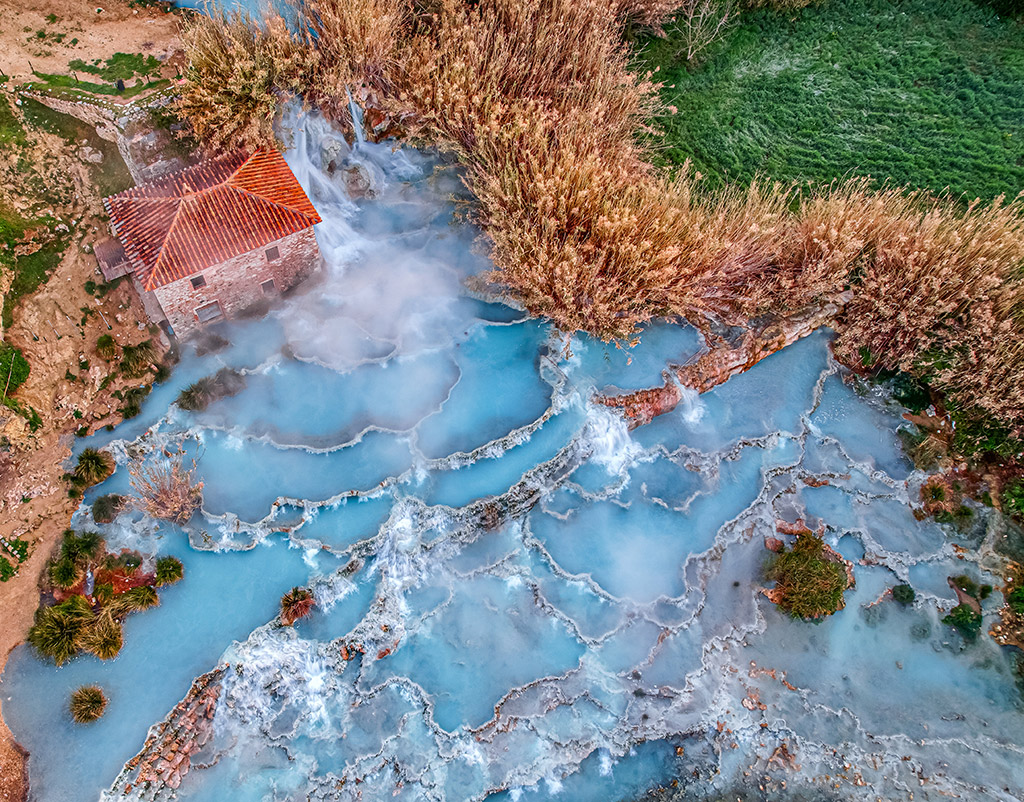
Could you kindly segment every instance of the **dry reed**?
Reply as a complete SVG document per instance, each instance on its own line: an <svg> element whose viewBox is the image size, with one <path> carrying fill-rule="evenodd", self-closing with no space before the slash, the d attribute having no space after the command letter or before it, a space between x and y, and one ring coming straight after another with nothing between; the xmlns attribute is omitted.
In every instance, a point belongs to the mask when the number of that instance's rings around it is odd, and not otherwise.
<svg viewBox="0 0 1024 802"><path fill-rule="evenodd" d="M192 460L190 467L185 467L183 454L179 453L163 460L148 464L134 463L129 470L131 485L136 494L135 505L150 516L180 524L186 523L201 505L203 483L195 478L196 460Z"/></svg>
<svg viewBox="0 0 1024 802"><path fill-rule="evenodd" d="M293 38L275 18L257 30L240 18L191 23L184 39L191 58L182 107L199 134L220 145L268 138L277 103L298 91L336 117L345 116L345 89L402 125L407 135L454 152L463 162L500 283L527 308L568 332L582 330L607 339L632 339L643 322L658 316L683 316L700 325L708 319L736 323L761 314L791 312L822 301L852 297L838 323L838 351L850 359L866 348L878 365L923 373L959 406L997 417L1018 433L1024 420L1024 339L1021 335L1024 205L1021 200L963 207L955 201L852 178L818 190L758 182L746 189L707 190L688 168L668 180L647 163L643 139L659 110L654 76L635 73L622 37L625 22L657 26L678 6L673 0L443 0L411 7L408 0L309 0L300 11L309 33ZM805 0L746 0L745 6L801 7Z"/></svg>

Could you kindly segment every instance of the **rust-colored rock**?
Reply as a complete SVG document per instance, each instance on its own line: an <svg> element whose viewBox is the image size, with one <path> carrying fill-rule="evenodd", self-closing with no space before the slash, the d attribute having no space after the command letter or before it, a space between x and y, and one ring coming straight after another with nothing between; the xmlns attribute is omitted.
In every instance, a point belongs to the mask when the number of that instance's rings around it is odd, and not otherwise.
<svg viewBox="0 0 1024 802"><path fill-rule="evenodd" d="M141 751L126 763L116 782L119 786L123 781L128 788L144 782L177 790L191 767L191 757L212 737L213 717L221 690L221 683L228 666L222 666L196 679L185 698L175 706L165 720L152 729Z"/></svg>
<svg viewBox="0 0 1024 802"><path fill-rule="evenodd" d="M845 298L841 298L838 303L824 303L787 317L771 317L740 331L738 335L727 337L715 337L707 349L690 362L677 368L674 376L666 372L664 386L616 396L595 396L594 402L605 406L621 409L631 428L646 424L659 415L672 411L683 397L682 387L703 393L724 382L732 376L745 371L767 357L829 323L840 310Z"/></svg>

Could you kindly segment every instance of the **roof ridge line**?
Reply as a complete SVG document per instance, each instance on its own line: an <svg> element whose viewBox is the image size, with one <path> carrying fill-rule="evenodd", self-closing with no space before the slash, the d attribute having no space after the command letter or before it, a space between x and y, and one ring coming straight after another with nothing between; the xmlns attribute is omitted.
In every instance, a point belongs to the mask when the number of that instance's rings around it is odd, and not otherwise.
<svg viewBox="0 0 1024 802"><path fill-rule="evenodd" d="M195 197L196 193L188 195L179 196L171 223L168 227L166 236L162 240L160 246L158 255L147 275L146 280L146 290L151 291L156 288L151 281L154 275L160 267L165 253L165 247L171 236L174 232L180 216L182 208L187 200Z"/></svg>
<svg viewBox="0 0 1024 802"><path fill-rule="evenodd" d="M246 189L230 183L225 183L223 186L271 205L300 216L307 220L312 220L311 216L305 212L288 205L272 200L261 194ZM315 223L310 224L315 226Z"/></svg>

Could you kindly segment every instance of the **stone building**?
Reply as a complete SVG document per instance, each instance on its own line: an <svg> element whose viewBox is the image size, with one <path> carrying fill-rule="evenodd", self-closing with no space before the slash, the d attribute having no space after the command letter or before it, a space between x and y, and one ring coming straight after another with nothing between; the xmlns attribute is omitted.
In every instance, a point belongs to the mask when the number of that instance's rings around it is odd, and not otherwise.
<svg viewBox="0 0 1024 802"><path fill-rule="evenodd" d="M205 324L230 318L262 301L294 286L320 267L320 255L313 228L321 219L279 152L271 149L260 149L251 154L236 153L207 161L104 199L114 234L123 246L133 279L150 317L183 339ZM109 260L116 260L115 249L106 245Z"/></svg>

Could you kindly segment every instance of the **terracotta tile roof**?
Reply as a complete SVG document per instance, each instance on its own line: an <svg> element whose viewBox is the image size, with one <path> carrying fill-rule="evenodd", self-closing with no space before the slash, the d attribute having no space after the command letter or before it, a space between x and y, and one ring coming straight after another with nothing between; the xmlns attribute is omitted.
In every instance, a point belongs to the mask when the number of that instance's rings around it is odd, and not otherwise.
<svg viewBox="0 0 1024 802"><path fill-rule="evenodd" d="M149 291L309 227L321 219L279 152L271 149L260 149L249 155L237 153L214 159L104 199L114 232L122 242L143 286Z"/></svg>

